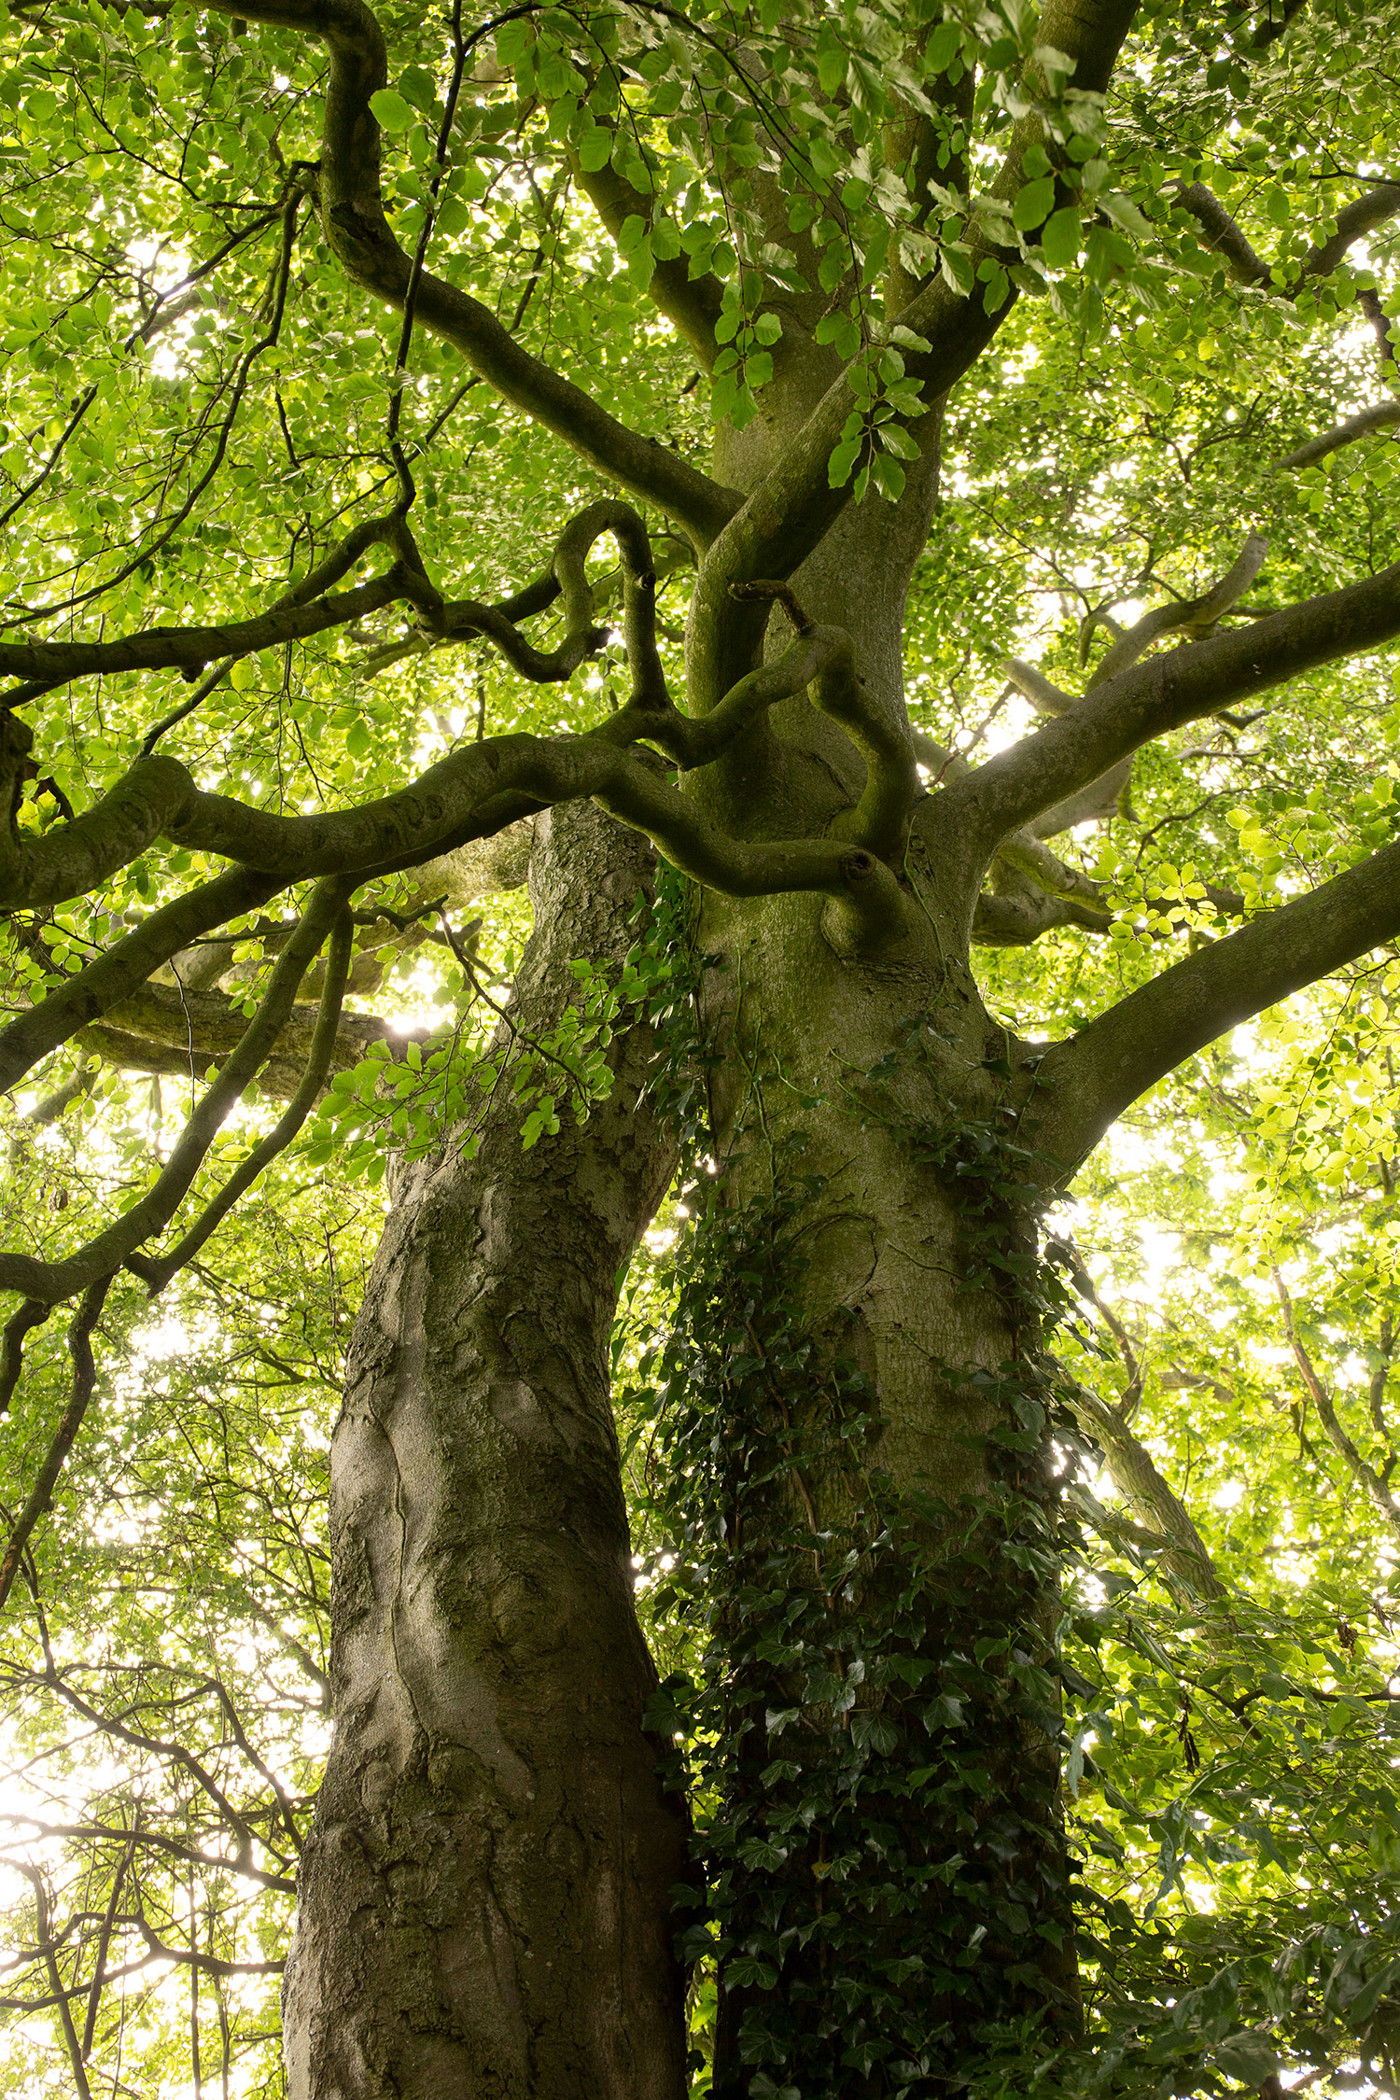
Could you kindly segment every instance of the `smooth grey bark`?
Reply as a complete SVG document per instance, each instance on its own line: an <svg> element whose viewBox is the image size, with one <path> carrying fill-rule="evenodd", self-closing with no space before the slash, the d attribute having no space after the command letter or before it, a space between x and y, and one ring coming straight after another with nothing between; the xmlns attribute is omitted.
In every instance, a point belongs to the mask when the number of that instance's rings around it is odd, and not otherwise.
<svg viewBox="0 0 1400 2100"><path fill-rule="evenodd" d="M294 2100L678 2100L684 2087L680 1976L671 1945L668 1895L684 1861L684 1813L663 1792L641 1714L655 1676L634 1616L628 1532L608 1390L607 1345L619 1277L672 1172L674 1146L645 1101L650 1032L637 1024L614 1042L615 1089L584 1123L522 1151L516 1114L493 1113L473 1161L453 1141L402 1177L357 1328L332 1456L334 1740L300 1883L297 1929L285 1985L287 2071ZM651 849L585 803L543 817L530 872L536 919L511 1015L518 1029L546 1029L576 988L566 965L581 956L620 962L636 938L635 906L651 875Z"/></svg>
<svg viewBox="0 0 1400 2100"><path fill-rule="evenodd" d="M1146 1447L1133 1434L1117 1410L1101 1398L1082 1389L1074 1406L1084 1427L1099 1441L1114 1483L1148 1531L1135 1541L1157 1556L1160 1568L1173 1590L1184 1590L1189 1597L1220 1601L1229 1594L1187 1508L1158 1469Z"/></svg>

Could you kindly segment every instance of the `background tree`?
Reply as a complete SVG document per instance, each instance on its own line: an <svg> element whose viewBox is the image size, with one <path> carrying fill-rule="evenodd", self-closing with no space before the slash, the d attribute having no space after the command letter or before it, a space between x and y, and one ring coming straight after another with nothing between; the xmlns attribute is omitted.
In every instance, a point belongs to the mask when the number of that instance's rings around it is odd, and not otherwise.
<svg viewBox="0 0 1400 2100"><path fill-rule="evenodd" d="M1400 627L1386 540L1394 405L1387 227L1400 209L1384 11L1158 9L516 10L480 23L295 0L265 9L28 8L12 15L6 218L14 249L6 408L5 879L13 1010L0 1061L21 1106L3 1388L27 1394L1 1587L19 1614L14 1713L62 1766L57 1709L124 1744L119 1810L44 1825L87 1879L65 1914L32 1856L30 1968L79 2091L100 2035L114 1948L188 1968L194 2080L207 1978L228 2082L238 2039L225 2002L278 1957L246 1945L248 1881L283 1895L303 1835L298 1932L284 1995L292 2091L680 2093L687 2078L671 1895L695 1819L680 1950L717 1989L697 2074L725 2096L1270 2077L1276 2036L1319 2069L1348 2044L1387 2058L1387 1911L1351 1855L1385 1794L1384 1684L1356 1638L1242 1595L1133 1420L1147 1393L1214 1394L1227 1424L1242 1384L1186 1341L1164 1387L1083 1242L1038 1244L1044 1215L1117 1117L1239 1023L1337 972L1378 976L1367 1027L1332 1025L1309 1093L1243 1096L1207 1068L1201 1143L1288 1141L1322 1188L1389 1219L1388 1081L1351 1076L1389 1043L1390 962L1367 961L1400 927L1392 777L1374 764L1398 717L1373 659ZM169 1645L132 1622L83 1647L100 1578L82 1577L69 1649L55 1648L49 1508L107 1420L109 1494L141 1498L117 1363L150 1382L141 1289L226 1339L256 1329L292 1381L333 1383L358 1230L323 1332L287 1348L322 1172L334 1250L347 1169L374 1183L400 1158L330 1463L333 1637L326 1658L308 1417L287 1414L274 1458L256 1376L227 1436L189 1365L182 1591L210 1537L266 1538L223 1610L263 1626L229 1682L214 1596ZM1064 1768L1071 1803L1145 1664L1197 1772L1196 1679L1232 1719L1216 1760L1250 1759L1259 1863L1231 1909L1238 1951L1159 1922L1196 1851L1218 1870L1230 1796L1172 1797L1149 1755L1093 1828L1111 1869L1078 1963L1060 1774L1061 1699L1089 1701ZM1369 1523L1390 1523L1383 1310L1360 1338L1375 1405L1360 1425L1316 1290L1266 1207L1270 1348L1285 1351L1318 1495L1365 1490ZM646 1594L671 1671L661 1695L635 1620L606 1361L617 1290L680 1155L685 1231L666 1310L618 1333L659 1574ZM309 1835L311 1733L246 1716L328 1685L337 1726ZM149 1515L72 1533L85 1569L174 1543ZM1058 1602L1076 1501L1136 1572L1087 1575ZM1285 1936L1287 1841L1331 1854L1303 1941ZM1133 1514L1105 1519L1074 1452L1087 1421ZM1126 1367L1117 1405L1080 1382L1097 1319ZM520 878L527 824L536 924L467 907ZM1298 1740L1341 1702L1349 1729L1308 1750L1321 1791L1293 1785ZM264 1173L268 1252L224 1220ZM1142 1828L1163 1864L1146 1937L1122 1890L1142 1895ZM1316 1820L1344 1765L1368 1773L1324 1842ZM1382 1163L1378 1186L1337 1126L1343 1099ZM1373 1231L1352 1294L1390 1274ZM654 915L644 836L671 868Z"/></svg>

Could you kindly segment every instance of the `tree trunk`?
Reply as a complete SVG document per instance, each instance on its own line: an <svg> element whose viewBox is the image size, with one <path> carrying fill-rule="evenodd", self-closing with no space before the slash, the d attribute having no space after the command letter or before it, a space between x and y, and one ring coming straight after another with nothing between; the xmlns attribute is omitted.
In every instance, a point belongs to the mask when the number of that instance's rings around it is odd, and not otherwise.
<svg viewBox="0 0 1400 2100"><path fill-rule="evenodd" d="M769 1400L728 1422L723 1410L745 1379L718 1350L709 1369L728 1472L718 1484L712 1579L735 1598L801 1581L803 1551L775 1549L775 1537L825 1539L807 1563L859 1551L863 1573L814 1611L800 1662L799 1618L755 1640L751 1614L717 1605L735 1736L710 1876L724 1890L724 1844L748 1865L723 1894L715 2100L742 2100L760 2068L777 2087L853 2100L942 2075L1028 2023L1064 2036L1079 2021L1067 1860L1059 1813L1050 1434L1036 1304L1036 1186L1053 1178L1026 1143L1035 1058L987 1013L973 980L959 903L916 850L908 867L924 923L898 954L873 963L845 950L821 899L799 894L738 901L707 893L699 945L721 965L706 975L705 1016L725 1054L712 1062L722 1209L756 1218L774 1190L785 1204L766 1289L789 1299L796 1326L767 1333L756 1311L737 1353L766 1357ZM929 520L915 489L896 512L873 500L852 511L793 580L803 613L852 632L866 688L890 718L903 719L900 661L906 590ZM754 819L756 764L716 768L702 789L726 828L813 836L858 798L865 768L838 729L801 698L780 709L782 737L799 748ZM864 1451L865 1479L883 1482L852 1529L860 1468L815 1457L782 1497L752 1492L744 1449L792 1448L838 1405L843 1365L854 1366L877 1426ZM853 1712L824 1705L822 1691L858 1647L865 1676ZM891 1716L894 1744L877 1727L857 1754L850 1730L873 1711ZM794 1334L815 1344L824 1371L792 1370ZM878 1508L900 1542L876 1550ZM958 1711L950 1733L928 1715ZM825 1880L844 1847L843 1880ZM772 1715L799 1714L770 1737Z"/></svg>
<svg viewBox="0 0 1400 2100"><path fill-rule="evenodd" d="M685 1859L684 1813L657 1779L658 1746L641 1725L654 1674L634 1616L629 1541L608 1392L607 1347L619 1277L674 1168L673 1146L641 1097L652 1047L640 1025L615 1040L613 1093L587 1120L524 1152L511 1110L493 1113L476 1158L464 1164L454 1143L406 1174L385 1231L356 1335L332 1457L334 1740L301 1882L296 1937L285 1986L288 2077L295 2100L677 2100L684 2089L680 1977L671 1942L669 1893ZM512 1015L521 1031L547 1031L573 992L571 957L621 962L636 937L634 906L650 879L651 849L583 803L544 817L530 872L536 919Z"/></svg>
<svg viewBox="0 0 1400 2100"><path fill-rule="evenodd" d="M744 2100L756 2068L808 2095L874 2096L901 2089L887 2067L891 2053L933 2079L1027 2022L1064 2037L1079 2020L1068 1871L1059 1807L1052 1452L1035 1296L1035 1169L1017 1153L1021 1050L988 1018L968 978L930 954L917 966L875 971L831 951L818 903L797 898L707 912L702 944L727 965L711 978L713 1017L736 1041L722 1071L751 1075L716 1104L721 1143L733 1160L720 1199L732 1211L762 1212L769 1187L783 1204L768 1279L753 1297L788 1301L770 1330L757 1306L738 1353L767 1359L771 1397L746 1410L745 1383L719 1349L707 1375L726 1463L710 1564L717 1591L733 1600L803 1581L803 1533L818 1537L828 1602L802 1620L715 1615L727 1652L735 1758L722 1786L733 1846L774 1846L781 1861L736 1875L723 1931L715 2100ZM821 1440L843 1408L844 1365L861 1379L855 1403L877 1425L848 1461ZM806 1437L814 1456L796 1462L788 1498L753 1490L747 1469L775 1440L800 1453ZM865 1676L844 1716L830 1704L829 1684L857 1656ZM871 1713L891 1721L854 1755L849 1731ZM846 1554L862 1565L837 1594ZM825 1882L833 1857L845 1856L842 1880Z"/></svg>

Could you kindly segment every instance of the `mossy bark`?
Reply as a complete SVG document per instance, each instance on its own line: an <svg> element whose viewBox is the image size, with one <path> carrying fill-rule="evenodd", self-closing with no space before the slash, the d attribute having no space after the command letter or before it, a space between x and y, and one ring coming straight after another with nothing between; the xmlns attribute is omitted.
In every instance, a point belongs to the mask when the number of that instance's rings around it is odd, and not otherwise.
<svg viewBox="0 0 1400 2100"><path fill-rule="evenodd" d="M944 1787L935 1810L902 1795L902 1773L866 1768L872 1815L927 1822L908 1890L870 1909L868 1933L839 1980L824 1939L790 1931L775 1985L721 1986L715 2091L720 2100L741 2100L758 2063L781 2085L782 2073L744 2040L818 2017L793 2011L867 1989L876 2003L893 1953L970 1943L980 1953L951 1990L933 1981L936 1959L904 1989L909 2031L941 2032L940 2063L947 2070L993 2026L1047 2017L1051 2034L1073 2032L1078 2012L1066 1856L1058 1809L1057 1705L1049 1641L1055 1600L1044 1544L1052 1495L1048 1430L1007 1458L1023 1428L1017 1405L1040 1387L1032 1188L1051 1168L1035 1161L1036 1057L986 1011L971 969L962 871L936 866L916 846L898 872L909 906L907 936L883 953L852 953L820 900L806 895L737 901L706 893L698 943L707 956L705 1020L723 1054L712 1062L714 1122L733 1204L761 1202L765 1185L807 1188L790 1236L801 1273L793 1287L805 1331L864 1374L880 1424L866 1453L909 1523L910 1552L936 1567L941 1546L929 1509L1023 1497L1026 1535L991 1517L978 1573L954 1555L923 1603L926 1660L967 1692L960 1652L988 1649L986 1696L964 1697L960 1739L947 1767L970 1773L966 1789ZM868 694L891 721L905 721L900 662L907 590L929 523L926 489L895 512L873 500L850 512L793 581L804 614L849 629ZM738 753L696 788L725 827L811 835L839 824L863 788L864 765L836 727L801 698L774 720L783 742ZM780 1959L764 1911L796 1927L804 1906L797 1882L824 1871L820 1828L798 1842L788 1825L786 1866L755 1896L753 1958ZM767 1746L757 1738L738 1754L734 1784L757 1800L757 1825L783 1830L783 1788L796 1800L808 1777L764 1788L756 1773L769 1758L801 1760L800 1733L834 1725L817 1711ZM843 2069L837 2028L793 2081L804 2091L859 2096L887 2091L879 2070ZM808 1479L818 1529L838 1536L850 1503L848 1481ZM749 1714L788 1707L799 1695L775 1667L771 1684L750 1686ZM918 1877L940 1852L967 1864L918 1894ZM1020 1176L1024 1195L1008 1204L990 1190ZM774 1407L801 1408L777 1376ZM1010 1681L1022 1670L1035 1698Z"/></svg>

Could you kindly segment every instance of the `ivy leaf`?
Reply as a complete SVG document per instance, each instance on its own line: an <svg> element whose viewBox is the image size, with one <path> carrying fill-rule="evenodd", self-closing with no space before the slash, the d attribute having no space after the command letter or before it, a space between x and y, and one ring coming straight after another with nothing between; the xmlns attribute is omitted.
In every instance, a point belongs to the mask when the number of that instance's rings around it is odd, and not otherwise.
<svg viewBox="0 0 1400 2100"><path fill-rule="evenodd" d="M867 1709L854 1714L851 1721L851 1736L858 1746L874 1755L890 1756L896 1748L899 1740L898 1731L887 1717L877 1711Z"/></svg>

